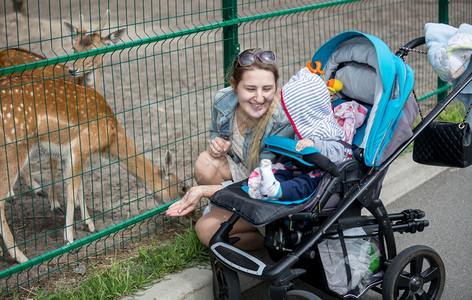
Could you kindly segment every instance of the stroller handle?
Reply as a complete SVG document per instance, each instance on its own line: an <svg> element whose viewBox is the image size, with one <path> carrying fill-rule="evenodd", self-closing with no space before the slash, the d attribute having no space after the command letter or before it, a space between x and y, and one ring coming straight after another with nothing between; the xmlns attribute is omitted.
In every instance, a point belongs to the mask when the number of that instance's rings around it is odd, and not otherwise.
<svg viewBox="0 0 472 300"><path fill-rule="evenodd" d="M421 37L419 37L412 40L407 43L396 52L395 55L401 58L402 58L408 55L409 51L417 47L425 44L425 37L423 36Z"/></svg>

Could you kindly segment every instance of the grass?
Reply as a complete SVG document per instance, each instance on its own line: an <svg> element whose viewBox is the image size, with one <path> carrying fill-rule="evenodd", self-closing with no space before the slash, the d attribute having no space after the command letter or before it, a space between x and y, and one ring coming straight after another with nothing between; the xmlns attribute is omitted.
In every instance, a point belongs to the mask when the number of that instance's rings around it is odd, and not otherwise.
<svg viewBox="0 0 472 300"><path fill-rule="evenodd" d="M198 239L192 226L183 230L183 233L176 233L169 244L153 244L145 249L140 246L133 257L125 255L112 261L111 266L100 267L99 265L93 266L84 279L73 284L69 281L57 284L54 291L36 290L32 299L30 295L28 299L46 300L103 299L118 299L122 297L132 295L139 291L160 280L167 275L188 268L209 263L209 250ZM25 299L25 295L14 295L12 299Z"/></svg>
<svg viewBox="0 0 472 300"><path fill-rule="evenodd" d="M459 123L463 121L465 114L465 108L463 104L461 102L457 101L453 101L453 102L449 104L443 112L439 115L437 119L443 121L447 121L457 123Z"/></svg>

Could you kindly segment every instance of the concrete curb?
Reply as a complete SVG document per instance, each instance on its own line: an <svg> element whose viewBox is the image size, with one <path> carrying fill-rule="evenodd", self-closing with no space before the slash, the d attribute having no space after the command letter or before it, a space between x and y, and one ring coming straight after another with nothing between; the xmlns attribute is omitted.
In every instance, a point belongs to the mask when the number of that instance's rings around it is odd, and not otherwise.
<svg viewBox="0 0 472 300"><path fill-rule="evenodd" d="M146 290L138 293L135 297L127 297L127 299L142 300L190 300L213 299L212 280L212 272L210 267L193 268L187 269L179 273L166 276L165 279ZM413 162L411 152L397 159L390 166L384 181L380 197L386 206L440 173L449 168L421 165ZM241 290L245 291L261 282L256 279L244 276L240 276L241 286Z"/></svg>

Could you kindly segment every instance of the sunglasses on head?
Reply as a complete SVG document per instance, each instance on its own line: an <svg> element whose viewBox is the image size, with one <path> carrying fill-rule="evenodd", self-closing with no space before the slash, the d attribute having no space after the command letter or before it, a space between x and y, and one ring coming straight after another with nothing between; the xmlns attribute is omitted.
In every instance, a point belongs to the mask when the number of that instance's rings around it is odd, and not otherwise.
<svg viewBox="0 0 472 300"><path fill-rule="evenodd" d="M258 53L257 54L248 52L244 52L239 55L238 56L238 62L240 66L249 66L253 64L256 60L257 59L264 63L275 63L276 59L276 56L274 52L267 50L265 50Z"/></svg>

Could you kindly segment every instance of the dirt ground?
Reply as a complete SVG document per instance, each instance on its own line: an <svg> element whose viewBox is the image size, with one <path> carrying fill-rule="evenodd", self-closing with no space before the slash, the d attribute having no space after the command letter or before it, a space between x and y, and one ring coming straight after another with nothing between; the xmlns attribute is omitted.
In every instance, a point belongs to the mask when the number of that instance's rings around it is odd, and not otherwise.
<svg viewBox="0 0 472 300"><path fill-rule="evenodd" d="M106 28L116 29L126 27L127 31L122 41L127 47L105 55L101 92L135 143L155 165L163 165L166 149L174 154L173 171L189 185L193 185L192 170L194 161L207 144L211 100L216 90L223 87L223 64L222 29L217 29L158 42L154 37L168 35L172 32L218 22L220 17L215 3L204 1L169 2L170 7L159 7L161 2L142 1L131 4L127 1L103 1L99 6L88 1L58 1L41 0L26 4L21 14L15 12L10 1L0 1L0 50L8 47L23 46L50 58L72 53L70 37L66 36L61 19L71 20L74 25L79 25L79 12L83 12L86 28L95 28L106 9L110 8L110 19ZM241 49L256 47L272 49L277 53L281 74L280 84L284 82L310 59L317 47L336 34L346 30L358 30L382 37L394 51L408 41L423 34L424 23L437 20L436 0L411 1L383 1L369 0L362 3L327 9L319 12L303 13L294 17L281 16L269 21L258 21L250 25L244 25L239 28ZM161 205L160 197L154 197L143 185L113 162L103 159L95 159L84 170L82 193L98 231L127 220ZM51 212L47 199L32 193L25 183L15 185L15 197L6 203L6 214L12 223L16 241L29 257L36 257L63 245L64 216ZM31 277L62 268L78 258L118 243L129 235L147 231L151 225L162 224L162 217L143 225L134 226L119 238L117 234L110 239L111 243L100 241L89 247L83 247L78 254L66 255L54 259L55 267L43 263L35 272L30 270L5 281L8 287ZM64 187L61 171L52 183L48 157L31 157L32 176L47 189L49 185L55 184L59 200L64 208ZM430 87L423 83L433 76L430 71L420 71L417 87L419 95L426 93ZM0 271L15 265L10 256L5 253ZM130 41L137 42L141 39L152 39L152 43L130 47ZM271 11L277 8L286 9L291 5L286 3L271 3ZM78 238L88 236L78 223L75 232ZM243 4L239 9L240 16L245 16L247 8ZM266 9L262 4L255 4L260 13ZM426 65L423 59L411 65ZM77 210L75 220L81 220Z"/></svg>

